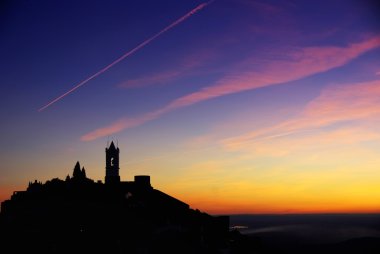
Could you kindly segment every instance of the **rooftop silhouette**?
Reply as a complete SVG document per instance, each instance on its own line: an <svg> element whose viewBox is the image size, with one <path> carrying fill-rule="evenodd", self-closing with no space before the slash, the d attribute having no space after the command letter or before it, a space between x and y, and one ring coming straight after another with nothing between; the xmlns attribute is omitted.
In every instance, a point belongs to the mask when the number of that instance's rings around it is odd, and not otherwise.
<svg viewBox="0 0 380 254"><path fill-rule="evenodd" d="M15 191L9 200L2 202L0 219L1 229L2 249L19 253L26 253L32 250L39 253L66 253L70 252L97 253L213 253L217 250L226 249L229 231L229 216L214 217L200 211L191 209L189 205L152 187L150 183L150 175L139 175L134 177L134 181L120 181L119 170L119 157L120 149L112 142L106 150L105 183L87 178L85 168L80 165L79 161L75 164L72 175L68 175L64 180L55 178L42 183L36 180L30 183L25 191Z"/></svg>

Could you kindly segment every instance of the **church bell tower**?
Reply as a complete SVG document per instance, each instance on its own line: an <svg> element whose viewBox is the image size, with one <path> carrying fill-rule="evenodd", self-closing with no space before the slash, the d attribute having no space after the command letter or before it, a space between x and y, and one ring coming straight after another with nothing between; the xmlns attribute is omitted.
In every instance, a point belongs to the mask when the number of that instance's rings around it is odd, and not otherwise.
<svg viewBox="0 0 380 254"><path fill-rule="evenodd" d="M112 141L109 147L105 149L106 155L106 170L105 183L108 184L115 184L120 182L119 169L119 148L116 148L113 142L114 141Z"/></svg>

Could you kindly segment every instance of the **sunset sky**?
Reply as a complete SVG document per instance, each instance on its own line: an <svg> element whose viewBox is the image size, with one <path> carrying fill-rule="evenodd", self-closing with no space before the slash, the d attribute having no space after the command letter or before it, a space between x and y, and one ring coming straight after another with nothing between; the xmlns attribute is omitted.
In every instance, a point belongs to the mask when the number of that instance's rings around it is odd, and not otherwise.
<svg viewBox="0 0 380 254"><path fill-rule="evenodd" d="M89 178L105 180L105 148L109 140L117 141L120 149L120 174L123 181L133 180L133 175L150 175L152 186L187 203L193 208L214 214L261 213L380 212L380 35L379 4L370 0L292 1L232 0L200 1L196 0L128 1L6 1L0 4L0 108L1 126L0 201L10 198L13 191L26 189L28 182L36 179L44 182L55 177L64 179L78 161L85 167ZM96 73L98 75L71 92L66 93ZM123 56L122 60L107 68L111 63Z"/></svg>

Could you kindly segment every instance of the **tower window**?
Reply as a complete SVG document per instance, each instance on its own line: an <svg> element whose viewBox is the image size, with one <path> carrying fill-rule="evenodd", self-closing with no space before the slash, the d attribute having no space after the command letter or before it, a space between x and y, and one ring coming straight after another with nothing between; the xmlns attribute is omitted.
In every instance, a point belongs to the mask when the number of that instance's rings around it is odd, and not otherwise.
<svg viewBox="0 0 380 254"><path fill-rule="evenodd" d="M114 166L114 158L112 156L111 161L111 166Z"/></svg>

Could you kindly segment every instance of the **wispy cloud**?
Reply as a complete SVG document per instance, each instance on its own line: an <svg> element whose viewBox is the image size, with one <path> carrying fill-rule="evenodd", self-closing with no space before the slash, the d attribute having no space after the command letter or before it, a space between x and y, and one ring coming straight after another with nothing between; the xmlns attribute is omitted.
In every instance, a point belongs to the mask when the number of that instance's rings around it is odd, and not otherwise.
<svg viewBox="0 0 380 254"><path fill-rule="evenodd" d="M283 83L303 78L312 75L330 70L334 68L342 66L362 54L380 46L380 35L360 42L351 44L345 47L309 47L296 49L286 53L273 60L263 61L258 64L254 58L245 62L245 68L240 67L238 71L233 72L217 82L213 85L204 87L200 90L181 97L174 100L165 106L156 110L136 118L127 118L121 119L105 127L96 130L84 135L81 139L85 141L89 141L115 133L127 128L134 127L157 118L176 109L192 105L196 103L226 95L259 88ZM251 70L252 66L256 66L256 69Z"/></svg>
<svg viewBox="0 0 380 254"><path fill-rule="evenodd" d="M286 121L271 127L264 128L236 137L223 140L222 143L225 148L233 150L248 150L255 146L261 149L267 149L264 153L277 155L284 154L289 150L319 144L351 144L364 141L380 139L380 132L365 126L366 122L380 121L380 80L346 85L337 85L329 87L323 90L319 96L306 105L306 106L300 114ZM294 138L304 132L313 132L312 134L308 133L305 138ZM276 150L271 142L274 138L276 141ZM278 153L281 146L282 153ZM286 139L287 136L292 136L292 138ZM344 125L349 122L349 126ZM328 130L323 130L326 128L331 128Z"/></svg>
<svg viewBox="0 0 380 254"><path fill-rule="evenodd" d="M134 79L130 79L118 85L118 87L123 88L132 88L143 87L148 86L154 84L160 84L169 82L183 76L184 72L184 70L180 69L182 70L171 70L158 73L156 73L147 77L143 77Z"/></svg>
<svg viewBox="0 0 380 254"><path fill-rule="evenodd" d="M198 71L194 71L201 66L204 66L210 59L215 57L215 53L213 49L208 49L206 50L201 50L193 53L186 56L177 63L175 63L175 68L167 70L161 71L146 75L142 77L127 80L117 85L120 88L133 88L144 87L152 85L163 84L168 83L181 78L195 74L198 74Z"/></svg>
<svg viewBox="0 0 380 254"><path fill-rule="evenodd" d="M102 137L113 134L113 133L117 133L127 128L130 128L138 126L148 121L155 119L164 113L162 113L159 111L155 112L152 112L136 118L125 118L115 122L110 125L103 128L100 128L85 135L81 137L81 140L85 141L89 141L94 140L100 137Z"/></svg>

